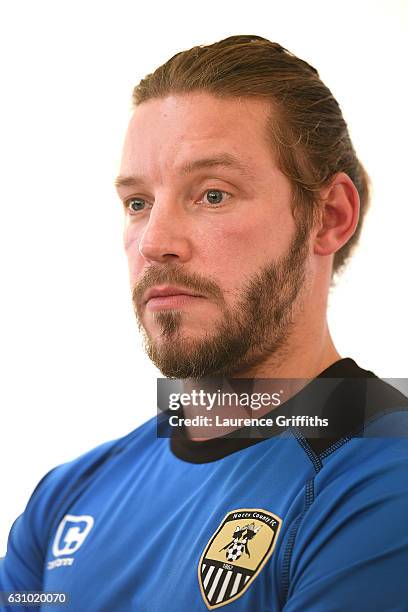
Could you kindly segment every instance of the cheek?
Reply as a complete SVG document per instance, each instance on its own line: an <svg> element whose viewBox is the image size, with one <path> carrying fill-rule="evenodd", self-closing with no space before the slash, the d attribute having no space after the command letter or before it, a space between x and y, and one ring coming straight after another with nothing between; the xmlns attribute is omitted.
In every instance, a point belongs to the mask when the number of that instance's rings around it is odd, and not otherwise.
<svg viewBox="0 0 408 612"><path fill-rule="evenodd" d="M269 261L277 260L286 250L291 238L294 226L283 212L273 215L267 214L247 219L246 221L229 219L229 223L220 222L209 227L205 236L201 235L200 239L202 258L204 269L213 270L215 276L222 278L232 274L240 278L251 275Z"/></svg>
<svg viewBox="0 0 408 612"><path fill-rule="evenodd" d="M241 291L246 278L250 277L257 266L256 257L256 249L252 250L253 246L250 237L251 232L249 227L244 227L240 224L235 225L232 221L227 224L223 223L212 224L205 233L196 234L195 268L202 276L214 281L221 289L229 307L233 307Z"/></svg>
<svg viewBox="0 0 408 612"><path fill-rule="evenodd" d="M123 233L123 242L125 253L127 257L129 270L129 277L132 285L140 275L143 267L143 259L140 254L139 250L140 238L142 233L140 228L138 229L130 224L125 219L125 223Z"/></svg>

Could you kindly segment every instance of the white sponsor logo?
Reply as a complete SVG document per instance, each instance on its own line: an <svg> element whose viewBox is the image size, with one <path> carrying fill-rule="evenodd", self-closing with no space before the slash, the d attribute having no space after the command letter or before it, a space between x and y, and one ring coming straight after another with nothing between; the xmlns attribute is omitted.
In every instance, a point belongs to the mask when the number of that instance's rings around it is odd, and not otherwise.
<svg viewBox="0 0 408 612"><path fill-rule="evenodd" d="M71 555L79 549L88 535L94 524L94 518L89 515L81 515L79 516L66 514L58 526L55 536L52 548L53 557L59 557L63 555ZM74 559L71 556L70 558L58 559L48 562L47 569L68 565L72 565Z"/></svg>

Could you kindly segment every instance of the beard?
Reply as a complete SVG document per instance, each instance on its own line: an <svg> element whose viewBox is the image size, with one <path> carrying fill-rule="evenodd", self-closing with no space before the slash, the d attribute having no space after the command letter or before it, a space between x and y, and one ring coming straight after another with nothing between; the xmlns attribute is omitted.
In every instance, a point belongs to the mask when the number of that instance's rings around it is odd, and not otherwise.
<svg viewBox="0 0 408 612"><path fill-rule="evenodd" d="M270 262L253 275L244 285L241 296L236 306L229 308L218 285L213 281L193 273L187 273L180 264L171 264L158 267L151 266L133 288L132 298L139 328L143 335L145 352L164 375L169 378L199 378L219 376L230 376L259 365L272 356L282 358L293 328L295 308L299 301L302 288L305 283L309 231L306 224L297 223L295 234L287 253L275 262ZM142 296L148 288L164 283L178 285L197 292L211 299L218 304L222 315L221 321L199 339L186 337L182 332L183 314L177 310L166 310L153 313L154 319L161 329L160 340L155 340L150 337L142 322Z"/></svg>

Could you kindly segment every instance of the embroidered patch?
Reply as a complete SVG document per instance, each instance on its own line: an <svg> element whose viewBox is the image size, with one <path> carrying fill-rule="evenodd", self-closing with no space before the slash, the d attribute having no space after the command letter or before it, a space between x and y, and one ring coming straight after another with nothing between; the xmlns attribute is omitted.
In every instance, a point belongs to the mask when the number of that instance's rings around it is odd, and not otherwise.
<svg viewBox="0 0 408 612"><path fill-rule="evenodd" d="M279 517L263 509L237 509L229 512L224 518L207 545L201 557L198 568L198 577L201 591L205 604L209 610L228 604L244 594L255 579L272 554L282 522Z"/></svg>

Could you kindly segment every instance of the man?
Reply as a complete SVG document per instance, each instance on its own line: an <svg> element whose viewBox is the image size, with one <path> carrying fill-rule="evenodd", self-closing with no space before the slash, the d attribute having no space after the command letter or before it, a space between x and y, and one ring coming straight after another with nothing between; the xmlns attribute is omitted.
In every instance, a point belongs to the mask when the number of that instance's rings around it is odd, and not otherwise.
<svg viewBox="0 0 408 612"><path fill-rule="evenodd" d="M178 435L159 419L159 429L172 437L157 437L155 418L122 439L101 445L75 461L55 468L37 486L24 513L14 524L0 574L1 589L10 592L33 590L67 594L69 610L197 611L227 606L230 611L406 610L408 598L404 568L408 560L407 523L407 442L395 434L407 431L406 398L336 350L326 323L327 297L332 275L343 266L358 238L368 202L367 177L354 152L340 108L314 68L276 44L256 36L233 36L217 43L179 53L140 82L134 92L135 109L128 129L117 187L125 214L124 244L128 258L134 307L149 355L166 377L192 381L223 380L250 380L253 390L267 380L315 379L282 405L282 409L313 411L335 423L328 436L312 437L291 423L268 436L251 437L252 428L229 426L231 436L215 434L211 426L198 435L187 421ZM341 380L323 400L314 383ZM270 406L257 411L258 417L275 415Z"/></svg>

